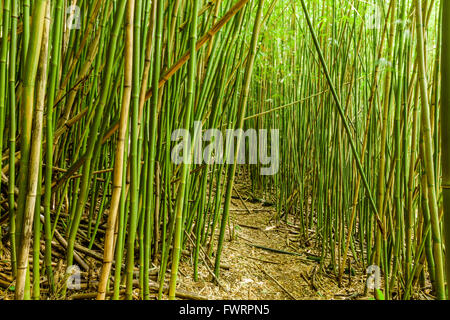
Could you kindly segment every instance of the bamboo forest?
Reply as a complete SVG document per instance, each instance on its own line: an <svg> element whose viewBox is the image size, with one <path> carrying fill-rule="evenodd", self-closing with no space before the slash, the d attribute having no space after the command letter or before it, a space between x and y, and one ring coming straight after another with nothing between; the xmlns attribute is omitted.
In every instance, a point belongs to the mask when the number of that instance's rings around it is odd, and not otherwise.
<svg viewBox="0 0 450 320"><path fill-rule="evenodd" d="M450 0L0 0L0 300L449 300L450 253L450 123Z"/></svg>

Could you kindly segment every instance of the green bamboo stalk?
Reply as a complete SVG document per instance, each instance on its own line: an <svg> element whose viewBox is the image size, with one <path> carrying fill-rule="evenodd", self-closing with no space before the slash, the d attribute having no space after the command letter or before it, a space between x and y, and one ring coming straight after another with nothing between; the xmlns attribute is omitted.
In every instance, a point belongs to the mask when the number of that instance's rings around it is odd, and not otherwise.
<svg viewBox="0 0 450 320"><path fill-rule="evenodd" d="M441 233L439 223L439 217L437 199L435 185L435 170L433 160L433 141L431 136L430 113L428 102L426 68L424 54L425 54L423 29L422 8L422 4L420 0L416 0L416 22L418 39L417 40L417 51L419 66L419 78L421 97L422 108L421 112L422 116L422 124L424 140L424 162L427 179L430 215L432 227L433 243L433 252L436 264L436 289L437 299L446 299L444 269L444 265L441 238Z"/></svg>
<svg viewBox="0 0 450 320"><path fill-rule="evenodd" d="M126 283L126 298L131 300L132 296L134 273L134 251L137 225L138 221L139 174L140 162L138 155L138 142L139 131L138 127L139 105L140 79L139 75L140 51L140 33L141 1L137 0L135 3L134 13L133 62L132 87L131 108L131 119L130 123L131 133L130 168L130 222L127 243Z"/></svg>
<svg viewBox="0 0 450 320"><path fill-rule="evenodd" d="M222 220L216 254L214 271L216 278L219 278L220 268L220 261L225 233L225 229L228 219L231 200L231 196L233 189L234 179L236 171L237 162L242 136L242 131L244 123L244 119L246 112L252 76L256 54L257 53L258 41L262 26L263 12L263 6L264 0L260 0L258 3L258 7L252 35L252 39L247 63L244 81L243 90L239 104L241 107L238 114L235 129L241 129L237 138L237 142L235 146L234 161L231 167L228 171L226 192L225 195L224 212L223 210Z"/></svg>
<svg viewBox="0 0 450 320"><path fill-rule="evenodd" d="M185 202L186 187L190 165L191 154L186 152L189 150L188 140L184 138L183 160L180 183L178 187L175 209L175 232L173 244L171 276L169 284L169 299L174 300L175 298L178 268L181 252L181 245L183 233L182 231L183 209ZM197 67L197 49L196 45L197 41L197 33L199 0L194 0L192 4L191 14L190 35L190 55L188 71L187 105L185 110L184 125L185 130L189 130L191 126L191 114L194 107L195 95L195 74Z"/></svg>
<svg viewBox="0 0 450 320"><path fill-rule="evenodd" d="M10 239L11 247L11 267L13 276L16 276L16 247L16 215L14 206L15 202L15 162L16 140L16 92L15 88L16 76L17 32L17 27L19 16L17 1L13 1L11 16L11 34L10 55L9 86L10 108L10 116L9 155L9 175L8 194Z"/></svg>
<svg viewBox="0 0 450 320"><path fill-rule="evenodd" d="M450 121L450 92L446 90L450 79L450 33L448 29L443 26L450 24L450 4L446 1L441 1L442 11L442 41L441 74L442 78L441 101L441 128L445 128ZM441 136L442 168L442 180L441 184L443 196L444 216L444 231L445 247L450 249L450 233L449 229L450 223L450 155L450 132L447 130L441 130ZM447 252L445 263L446 267L446 280L450 279L450 256ZM447 284L447 298L450 294Z"/></svg>
<svg viewBox="0 0 450 320"><path fill-rule="evenodd" d="M73 254L76 237L82 214L87 198L89 184L91 176L91 163L97 139L98 131L103 114L103 111L107 102L113 67L116 50L117 40L124 15L126 2L125 0L121 0L118 5L114 20L107 52L107 59L102 83L103 89L97 106L95 110L95 115L86 146L87 148L85 156L86 158L83 168L81 183L78 200L75 209L74 221L70 228L68 241L67 256L67 266L71 266L73 262Z"/></svg>
<svg viewBox="0 0 450 320"><path fill-rule="evenodd" d="M43 115L45 94L45 90L47 79L47 60L49 29L50 21L48 5L48 1L37 1L33 13L33 23L31 27L33 31L33 36L30 40L30 51L27 56L27 66L31 74L26 76L24 95L25 107L24 121L29 122L28 117L34 117L33 136L31 140L31 128L29 128L29 123L24 123L22 133L28 132L29 139L23 140L21 146L28 151L23 153L21 160L26 157L29 162L23 167L23 161L21 161L20 174L27 168L28 181L23 176L19 190L26 193L26 201L23 208L20 243L18 254L16 287L15 298L19 300L24 299L25 289L25 283L28 271L28 258L33 222L37 191L38 178L40 165L43 122ZM38 72L38 96L34 104L34 81Z"/></svg>
<svg viewBox="0 0 450 320"><path fill-rule="evenodd" d="M147 210L145 213L145 223L144 274L144 299L149 300L149 272L151 257L151 247L152 235L151 230L153 223L155 208L154 197L155 166L156 162L157 127L159 103L159 99L160 95L158 90L158 86L161 69L162 45L163 20L164 10L162 1L159 1L155 4L157 7L155 30L155 42L153 59L152 80L152 85L155 89L154 94L151 99L151 103L149 115L150 119L149 132L149 138L150 140L148 145L149 151L148 160L147 193ZM145 97L143 96L145 91L141 93L141 98Z"/></svg>

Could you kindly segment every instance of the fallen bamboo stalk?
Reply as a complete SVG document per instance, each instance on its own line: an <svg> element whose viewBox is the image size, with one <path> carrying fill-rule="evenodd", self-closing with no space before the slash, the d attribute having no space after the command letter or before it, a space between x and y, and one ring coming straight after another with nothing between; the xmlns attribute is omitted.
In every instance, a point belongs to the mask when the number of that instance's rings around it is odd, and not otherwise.
<svg viewBox="0 0 450 320"><path fill-rule="evenodd" d="M290 293L283 285L268 273L264 270L258 267L261 271L273 281L289 296L294 300L297 300L297 298Z"/></svg>
<svg viewBox="0 0 450 320"><path fill-rule="evenodd" d="M273 252L282 254L293 255L303 257L303 255L299 253L286 251L272 248L262 246L250 243L248 243L249 246L256 247L256 248L264 250Z"/></svg>
<svg viewBox="0 0 450 320"><path fill-rule="evenodd" d="M183 299L196 300L208 300L208 298L182 289L176 289L176 297ZM71 300L75 300L92 299L96 298L97 292L91 293L85 293L75 294L69 297ZM150 280L149 285L149 289L158 292L159 288L159 284ZM168 285L164 285L163 290L164 294L168 294L168 289L169 289ZM133 280L133 286L139 286L139 280ZM113 296L113 291L106 292L106 296ZM124 289L120 291L120 295L124 295L127 291Z"/></svg>

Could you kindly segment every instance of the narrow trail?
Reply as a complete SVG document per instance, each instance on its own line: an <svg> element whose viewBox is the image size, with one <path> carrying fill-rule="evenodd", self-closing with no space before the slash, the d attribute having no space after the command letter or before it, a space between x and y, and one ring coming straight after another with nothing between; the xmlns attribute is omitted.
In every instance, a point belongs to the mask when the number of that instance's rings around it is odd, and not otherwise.
<svg viewBox="0 0 450 320"><path fill-rule="evenodd" d="M192 258L185 256L180 267L179 288L213 299L286 300L309 300L332 299L340 300L358 298L364 291L364 275L357 273L351 276L349 284L349 274L345 275L342 288L339 288L335 277L324 272L319 272L319 262L310 259L318 254L314 250L312 240L307 248L299 248L299 229L291 221L277 223L275 219L276 213L275 208L265 206L261 203L250 202L244 195L246 186L237 184L236 188L240 194L233 197L230 213L230 223L227 228L222 259L220 282L224 289L212 283L212 276L203 263L199 266L199 281L195 282L192 277ZM269 248L296 254L285 254L268 250ZM243 197L241 201L239 195Z"/></svg>

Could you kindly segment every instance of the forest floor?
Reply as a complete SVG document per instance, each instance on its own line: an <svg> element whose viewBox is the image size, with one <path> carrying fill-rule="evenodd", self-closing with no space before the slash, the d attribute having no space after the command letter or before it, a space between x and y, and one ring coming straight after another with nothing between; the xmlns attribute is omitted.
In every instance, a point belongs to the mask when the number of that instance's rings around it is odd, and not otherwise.
<svg viewBox="0 0 450 320"><path fill-rule="evenodd" d="M288 221L277 221L275 206L259 201L255 201L244 179L236 179L237 182L231 203L230 222L226 229L224 245L221 260L221 272L218 285L212 274L214 257L206 258L203 250L200 255L198 272L199 280L193 281L193 259L192 240L188 240L188 245L181 258L177 286L181 293L179 298L230 300L234 299L249 300L308 300L333 299L337 300L356 299L369 299L364 297L365 275L358 271L350 276L345 273L342 287L338 286L337 279L335 275L326 270L319 271L320 264L318 260L320 253L315 245L314 234L300 245L300 228L290 216ZM91 268L86 282L86 272L83 272L83 287L81 291L69 291L67 299L95 299L98 274L95 270L101 270L102 251L100 246L96 244L89 255L81 255ZM9 250L2 250L0 265L0 300L14 299L14 293L10 286L14 285L10 272ZM54 257L55 276L61 285L64 281L64 268L62 264L64 260L64 249L60 248L60 254ZM151 273L152 289L152 298L156 298L157 276L158 266L154 266ZM45 289L41 291L41 299L57 299L61 297L49 296ZM215 252L219 232L217 228L213 250ZM139 299L139 292L137 288L134 292L135 299ZM165 278L166 286L170 277L169 271ZM46 282L44 275L40 280ZM60 245L54 241L54 246ZM168 299L166 295L162 299ZM138 280L138 269L136 275Z"/></svg>
<svg viewBox="0 0 450 320"><path fill-rule="evenodd" d="M293 221L281 222L276 222L276 212L275 207L268 207L261 203L249 200L248 187L243 184L237 184L232 200L230 214L230 224L227 228L221 262L225 268L221 268L220 286L212 283L213 277L204 262L199 267L199 281L195 282L193 278L192 257L184 257L180 265L179 288L212 299L278 300L310 300L333 299L337 300L356 299L369 299L363 296L366 276L357 272L351 277L346 273L343 278L343 286L339 288L336 277L326 271L319 272L319 262L310 259L318 258L319 253L314 248L314 239L307 241L308 246L301 249L299 244L300 238L299 226L295 225ZM273 249L290 253L275 252L268 249Z"/></svg>

